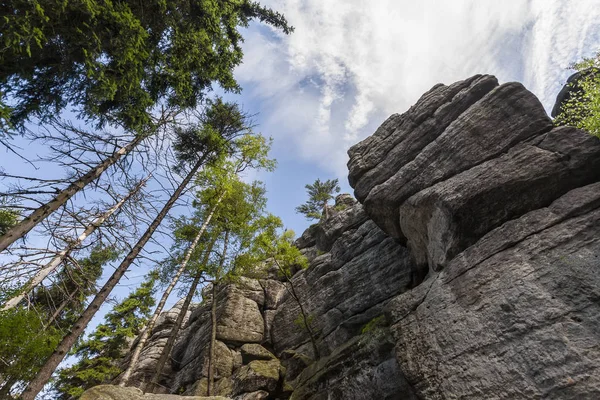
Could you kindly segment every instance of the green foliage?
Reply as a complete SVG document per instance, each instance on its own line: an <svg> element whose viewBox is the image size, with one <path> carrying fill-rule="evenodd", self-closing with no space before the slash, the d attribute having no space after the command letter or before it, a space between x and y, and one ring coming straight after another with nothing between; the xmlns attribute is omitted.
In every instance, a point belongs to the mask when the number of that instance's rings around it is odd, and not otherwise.
<svg viewBox="0 0 600 400"><path fill-rule="evenodd" d="M2 236L11 228L16 225L19 221L19 213L9 208L0 208L0 236Z"/></svg>
<svg viewBox="0 0 600 400"><path fill-rule="evenodd" d="M366 324L365 325L361 330L361 334L364 334L372 332L387 325L387 321L384 315L380 315L380 316L374 318Z"/></svg>
<svg viewBox="0 0 600 400"><path fill-rule="evenodd" d="M297 317L294 321L294 324L298 327L303 330L307 330L309 328L307 327L312 327L314 322L314 315L311 314L306 317L306 320L300 312Z"/></svg>
<svg viewBox="0 0 600 400"><path fill-rule="evenodd" d="M157 274L151 273L149 278L105 316L104 320L88 338L77 343L70 353L80 358L73 366L59 370L57 378L53 381L53 387L56 392L56 399L75 399L80 397L83 392L89 388L100 384L109 382L122 372L119 362L129 347L130 341L138 335L151 314L155 301L153 297Z"/></svg>
<svg viewBox="0 0 600 400"><path fill-rule="evenodd" d="M62 338L63 334L59 329L52 327L46 329L45 324L47 318L34 309L15 308L10 310L0 313L0 375L4 378L10 377L17 381L27 381L33 378L47 357L51 355L55 348Z"/></svg>
<svg viewBox="0 0 600 400"><path fill-rule="evenodd" d="M32 293L30 300L39 311L43 311L48 315L53 315L58 305L64 303L69 304L58 315L54 321L54 325L64 331L70 329L70 325L76 321L84 309L87 297L96 293L96 281L101 277L104 265L117 259L120 253L115 248L98 245L91 250L88 256L76 261L72 259L68 261L55 277L52 285L45 287L40 287Z"/></svg>
<svg viewBox="0 0 600 400"><path fill-rule="evenodd" d="M0 314L0 376L14 382L26 382L32 379L58 344L85 307L86 298L96 292L95 283L102 273L103 265L117 258L118 252L111 248L98 245L84 258L68 261L55 276L51 285L37 287L28 297L27 307L17 307ZM0 296L4 301L22 289L18 287L2 291Z"/></svg>
<svg viewBox="0 0 600 400"><path fill-rule="evenodd" d="M572 66L584 75L582 79L577 81L575 89L572 96L565 102L561 105L561 114L556 117L555 124L573 126L585 130L591 134L600 138L600 71L590 73L591 69L595 69L600 68L600 52L595 57L586 59Z"/></svg>
<svg viewBox="0 0 600 400"><path fill-rule="evenodd" d="M0 6L0 83L0 130L23 127L23 123L31 117L50 118L70 104L77 106L81 116L98 124L117 123L128 129L138 130L151 122L150 111L157 105L178 109L195 107L215 81L227 90L238 91L239 87L233 76L233 69L241 63L243 55L241 44L243 39L239 29L247 26L251 20L258 20L289 33L293 30L281 14L250 0L139 1L61 0L12 0Z"/></svg>
<svg viewBox="0 0 600 400"><path fill-rule="evenodd" d="M314 183L305 185L309 198L306 203L296 207L296 212L299 213L304 214L307 219L321 219L328 216L327 207L328 202L334 197L334 193L339 193L340 189L338 179L328 180L322 182L318 178Z"/></svg>

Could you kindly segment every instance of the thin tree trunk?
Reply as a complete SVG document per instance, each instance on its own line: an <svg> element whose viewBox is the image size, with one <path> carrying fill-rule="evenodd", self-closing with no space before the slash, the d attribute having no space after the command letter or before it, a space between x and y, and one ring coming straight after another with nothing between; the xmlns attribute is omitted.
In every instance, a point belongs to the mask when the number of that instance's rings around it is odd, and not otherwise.
<svg viewBox="0 0 600 400"><path fill-rule="evenodd" d="M118 283L170 210L204 162L205 157L202 157L187 175L139 240L109 279L96 295L81 316L75 323L70 333L66 335L51 356L49 357L36 376L29 384L22 395L22 400L34 400L37 395L48 381L59 364L64 358L77 339L83 332L92 318L102 305L113 289Z"/></svg>
<svg viewBox="0 0 600 400"><path fill-rule="evenodd" d="M8 310L17 306L25 297L30 292L38 285L64 261L71 252L76 248L105 222L105 220L121 208L126 201L132 196L146 183L147 179L141 182L130 192L102 215L94 220L75 241L71 243L61 251L43 268L39 271L34 276L17 295L7 301L0 311Z"/></svg>
<svg viewBox="0 0 600 400"><path fill-rule="evenodd" d="M154 376L146 388L145 392L153 393L155 389L159 384L162 373L176 340L178 333L182 327L183 321L193 298L196 292L198 285L203 274L203 271L199 271L192 283L177 319L171 331L167 342L161 353L161 357L157 363ZM216 239L210 243L208 247L202 262L202 265L206 266L215 243Z"/></svg>
<svg viewBox="0 0 600 400"><path fill-rule="evenodd" d="M145 137L140 135L89 171L74 182L64 189L54 198L34 211L19 223L7 231L4 235L0 237L0 253L6 249L17 240L25 235L37 225L48 217L52 213L58 209L76 194L83 189L89 184L101 176L103 172L113 165L124 156L131 152Z"/></svg>
<svg viewBox="0 0 600 400"><path fill-rule="evenodd" d="M59 315L64 309L72 300L79 290L79 288L75 288L73 292L69 294L67 299L65 299L55 311L50 318L50 320L43 325L43 329L44 331L55 322Z"/></svg>
<svg viewBox="0 0 600 400"><path fill-rule="evenodd" d="M216 276L212 286L211 315L211 335L209 351L208 379L207 386L207 396L212 396L214 384L214 377L215 351L217 327L217 317L216 313L217 309L217 288L219 277ZM223 251L220 262L219 271L223 271L228 245L229 235L229 231L226 231L224 241Z"/></svg>
<svg viewBox="0 0 600 400"><path fill-rule="evenodd" d="M0 399L10 399L10 390L14 385L17 381L17 379L12 377L10 377L4 384L0 389Z"/></svg>
<svg viewBox="0 0 600 400"><path fill-rule="evenodd" d="M287 290L292 296L298 305L299 306L304 325L309 335L315 356L316 360L320 358L320 352L319 352L316 340L316 336L310 324L309 318L299 297L296 292L295 287L289 275L285 269L281 266L275 257L273 258L279 270L284 276L288 285L286 288Z"/></svg>
<svg viewBox="0 0 600 400"><path fill-rule="evenodd" d="M169 285L163 294L161 299L151 319L144 330L133 353L128 367L121 378L119 385L126 386L137 363L142 350L151 334L157 320L164 307L168 298L181 276L184 272L195 248L199 242L215 212L226 193L222 192L203 224L200 230L189 247L179 268Z"/></svg>

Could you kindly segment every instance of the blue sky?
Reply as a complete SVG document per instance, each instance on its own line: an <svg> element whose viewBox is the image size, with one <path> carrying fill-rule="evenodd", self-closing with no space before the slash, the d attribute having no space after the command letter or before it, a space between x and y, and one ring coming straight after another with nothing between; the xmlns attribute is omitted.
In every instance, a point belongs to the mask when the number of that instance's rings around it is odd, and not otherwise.
<svg viewBox="0 0 600 400"><path fill-rule="evenodd" d="M239 101L249 113L256 114L257 130L275 139L272 154L280 164L274 173L257 175L267 185L270 211L282 218L285 224L299 235L310 223L294 212L294 208L305 200L304 185L317 179L339 178L343 192L351 192L347 183L346 152L351 145L368 136L392 113L405 111L425 91L438 82L449 84L477 73L495 74L501 82L520 81L540 98L547 110L551 109L555 97L570 73L568 65L600 49L600 0L507 0L503 1L479 0L372 0L267 0L262 2L284 13L297 30L289 37L259 24L252 24L245 32L245 61L236 71L236 77L244 89L241 95L228 95L227 99ZM148 266L142 263L115 292L120 299L137 284ZM27 168L21 161L7 153L1 152L0 166L8 172L16 173ZM65 176L61 170L45 168L33 173Z"/></svg>
<svg viewBox="0 0 600 400"><path fill-rule="evenodd" d="M487 0L420 1L408 0L269 0L264 2L285 14L296 30L291 36L285 36L267 27L253 25L245 35L245 63L237 69L237 77L244 88L239 100L251 111L259 113L257 118L262 132L275 138L274 156L281 162L278 170L265 180L269 186L271 210L282 216L288 226L299 232L308 224L292 210L304 200L303 185L317 178L339 178L345 191L349 191L346 174L347 148L369 135L392 113L405 111L424 92L438 82L449 84L478 73L489 73L497 76L501 82L519 81L539 97L547 110L551 109L556 95L571 72L568 67L571 63L600 49L600 0L507 0L502 2Z"/></svg>

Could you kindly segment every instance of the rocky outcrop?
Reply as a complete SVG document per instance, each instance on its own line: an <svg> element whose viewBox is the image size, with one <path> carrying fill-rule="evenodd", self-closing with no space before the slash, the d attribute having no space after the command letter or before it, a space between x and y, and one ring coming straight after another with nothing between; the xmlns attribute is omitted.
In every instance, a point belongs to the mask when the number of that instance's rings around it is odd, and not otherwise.
<svg viewBox="0 0 600 400"><path fill-rule="evenodd" d="M323 399L600 399L600 140L574 128L554 127L537 98L518 83L499 84L493 76L479 75L451 85L436 85L405 113L393 115L371 136L349 150L350 181L358 202L348 195L339 195L324 220L308 228L295 243L311 262L307 269L296 272L289 283L272 270L267 279L247 279L217 288L216 394L237 400L274 399L316 400ZM205 289L203 303L194 309L173 351L170 378L163 383L169 392L190 396L206 393L211 294ZM299 300L308 320L302 319ZM140 370L137 382L146 379ZM153 340L160 343L160 335L153 334Z"/></svg>
<svg viewBox="0 0 600 400"><path fill-rule="evenodd" d="M595 399L600 397L600 215L600 184L596 183L567 193L546 207L531 212L511 221L492 231L451 261L443 271L432 276L409 294L398 296L390 305L398 360L408 379L422 397L430 399L458 398L555 399Z"/></svg>
<svg viewBox="0 0 600 400"><path fill-rule="evenodd" d="M130 378L129 382L131 386L140 387L151 380L155 372L156 366L173 327L181 310L184 300L180 300L169 310L160 315L154 327L146 345L142 350L138 363ZM173 375L172 366L170 360L168 360L163 370L163 375L168 377ZM191 305L184 319L183 324L187 323L189 316L196 305ZM158 389L158 392L164 393L167 384L164 380L160 382L162 389ZM123 361L123 365L127 365L129 361L129 354ZM134 348L137 343L137 340L132 343L131 348ZM177 336L181 339L181 333ZM115 382L120 381L118 377Z"/></svg>
<svg viewBox="0 0 600 400"><path fill-rule="evenodd" d="M198 396L184 397L175 395L159 394L144 394L140 389L132 387L124 387L108 385L101 385L86 391L80 398L82 400L228 400L227 398L216 396L207 397L203 396Z"/></svg>
<svg viewBox="0 0 600 400"><path fill-rule="evenodd" d="M401 370L418 397L427 399L470 398L528 399L533 398L564 399L595 399L600 395L600 322L600 141L580 130L564 127L554 128L536 98L519 84L509 83L497 87L462 112L434 139L401 163L380 159L381 168L393 168L384 179L365 193L356 180L350 180L364 199L365 211L386 233L406 243L416 266L428 274L426 280L412 290L401 294L388 303L386 310L396 345L396 357ZM350 150L350 174L357 177L363 173L353 158L364 159L368 156L370 143L369 139ZM388 121L386 129L395 132L401 128ZM418 113L419 103L408 113ZM389 142L387 152L396 147ZM414 133L402 131L407 138Z"/></svg>

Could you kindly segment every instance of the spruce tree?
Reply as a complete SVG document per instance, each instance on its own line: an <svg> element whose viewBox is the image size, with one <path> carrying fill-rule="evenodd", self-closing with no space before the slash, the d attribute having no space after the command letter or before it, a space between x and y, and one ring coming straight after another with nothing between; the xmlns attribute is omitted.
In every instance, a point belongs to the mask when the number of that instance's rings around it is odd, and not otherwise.
<svg viewBox="0 0 600 400"><path fill-rule="evenodd" d="M215 81L226 90L240 90L233 76L233 69L241 63L243 57L241 28L247 27L250 21L257 20L289 33L292 29L281 14L250 0L233 1L217 0L172 1L150 0L141 2L128 0L116 2L95 0L58 2L50 0L11 0L0 4L0 132L13 128L22 129L25 121L34 117L44 120L54 117L67 106L76 106L81 118L102 125L107 122L119 125L129 130L138 131L151 122L150 112L157 104L178 109L194 108Z"/></svg>
<svg viewBox="0 0 600 400"><path fill-rule="evenodd" d="M104 265L116 258L117 254L114 249L97 245L87 257L79 258L76 263L72 260L64 266L60 273L55 276L53 282L46 286L40 286L29 295L26 306L17 307L0 313L0 357L3 361L0 365L0 376L4 382L0 388L0 394L7 396L13 386L20 387L33 378L42 366L45 360L53 351L85 306L85 299L96 291L95 282L101 276ZM15 291L2 290L2 295L9 296Z"/></svg>
<svg viewBox="0 0 600 400"><path fill-rule="evenodd" d="M339 193L340 189L338 179L328 180L322 182L318 178L314 183L305 185L309 198L306 203L296 207L296 212L299 213L304 214L307 219L326 219L329 217L328 206L329 201L334 198L334 193Z"/></svg>
<svg viewBox="0 0 600 400"><path fill-rule="evenodd" d="M117 305L104 318L104 322L97 327L89 337L76 344L70 354L77 357L79 361L70 367L59 370L57 379L53 383L53 388L56 393L56 399L66 400L77 399L87 389L97 385L110 382L122 372L120 361L125 355L132 340L138 335L148 319L155 303L154 297L155 285L158 273L151 273L148 279L144 282L133 292Z"/></svg>

